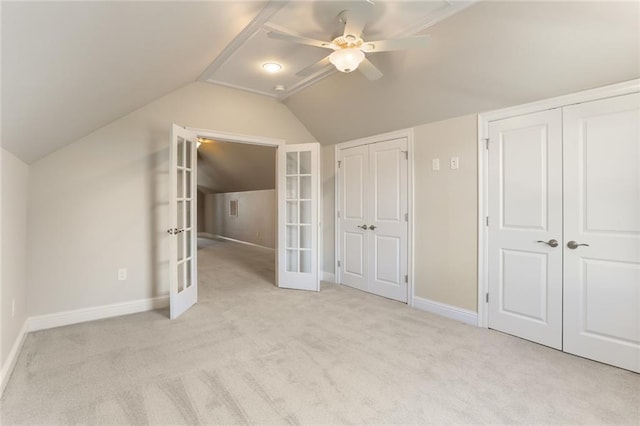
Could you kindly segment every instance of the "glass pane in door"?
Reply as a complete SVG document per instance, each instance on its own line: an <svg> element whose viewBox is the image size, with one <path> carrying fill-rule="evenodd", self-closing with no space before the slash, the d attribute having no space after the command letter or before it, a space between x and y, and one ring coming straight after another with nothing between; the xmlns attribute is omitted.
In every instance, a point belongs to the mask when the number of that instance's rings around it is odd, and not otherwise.
<svg viewBox="0 0 640 426"><path fill-rule="evenodd" d="M287 191L286 193L287 199L298 199L298 177L296 176L288 176L286 179Z"/></svg>
<svg viewBox="0 0 640 426"><path fill-rule="evenodd" d="M312 174L311 173L311 152L307 151L299 152L300 166L299 174L304 175Z"/></svg>
<svg viewBox="0 0 640 426"><path fill-rule="evenodd" d="M298 153L296 152L289 152L288 154L287 152L286 163L286 174L289 175L294 175L298 174Z"/></svg>

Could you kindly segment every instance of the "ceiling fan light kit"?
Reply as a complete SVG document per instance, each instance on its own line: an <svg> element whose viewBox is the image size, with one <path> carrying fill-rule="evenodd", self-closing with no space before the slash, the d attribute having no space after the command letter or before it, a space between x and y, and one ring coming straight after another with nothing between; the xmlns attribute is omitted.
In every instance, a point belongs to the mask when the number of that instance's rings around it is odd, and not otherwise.
<svg viewBox="0 0 640 426"><path fill-rule="evenodd" d="M306 37L287 32L273 31L268 32L267 36L271 38L311 46L334 50L331 54L299 72L298 75L306 75L307 70L321 69L328 64L327 61L334 65L337 70L345 73L349 73L359 68L362 74L369 80L377 80L383 76L382 72L372 63L367 59L365 54L420 48L427 46L428 36L418 36L372 41L364 41L362 37L363 30L372 11L373 3L369 1L355 4L352 10L342 11L338 16L338 20L345 25L343 35L336 37L330 42Z"/></svg>
<svg viewBox="0 0 640 426"><path fill-rule="evenodd" d="M330 62L340 71L346 73L354 71L360 64L364 60L365 54L358 48L355 47L351 48L347 48L334 51L329 57Z"/></svg>

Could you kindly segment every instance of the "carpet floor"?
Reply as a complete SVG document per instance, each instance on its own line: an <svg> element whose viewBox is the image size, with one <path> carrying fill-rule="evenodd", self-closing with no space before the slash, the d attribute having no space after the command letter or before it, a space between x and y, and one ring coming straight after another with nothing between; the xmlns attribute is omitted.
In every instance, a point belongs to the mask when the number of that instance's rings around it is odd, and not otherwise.
<svg viewBox="0 0 640 426"><path fill-rule="evenodd" d="M1 424L423 424L427 423L558 424L640 424L640 375L574 356L491 330L477 328L413 309L409 306L342 286L323 283L321 293L281 290L274 286L274 251L224 241L209 241L199 248L199 303L175 321L168 320L166 311L149 312L29 333L0 406Z"/></svg>

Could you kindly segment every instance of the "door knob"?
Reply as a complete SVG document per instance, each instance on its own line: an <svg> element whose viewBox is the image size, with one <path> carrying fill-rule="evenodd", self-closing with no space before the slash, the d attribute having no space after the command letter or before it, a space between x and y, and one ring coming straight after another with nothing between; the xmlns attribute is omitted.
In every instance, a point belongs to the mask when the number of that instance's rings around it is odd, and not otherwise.
<svg viewBox="0 0 640 426"><path fill-rule="evenodd" d="M365 230L367 229L367 225L365 224L363 225L358 225L357 227L361 228L361 229Z"/></svg>
<svg viewBox="0 0 640 426"><path fill-rule="evenodd" d="M567 243L567 247L570 249L574 250L580 246L584 246L588 247L589 245L590 244L582 243L578 244L578 243L574 241L570 241Z"/></svg>
<svg viewBox="0 0 640 426"><path fill-rule="evenodd" d="M374 225L370 225L369 228L371 230L375 230L377 227Z"/></svg>
<svg viewBox="0 0 640 426"><path fill-rule="evenodd" d="M557 247L559 244L557 240L553 239L552 239L547 242L548 241L544 241L538 240L537 243L542 243L546 244L551 247Z"/></svg>

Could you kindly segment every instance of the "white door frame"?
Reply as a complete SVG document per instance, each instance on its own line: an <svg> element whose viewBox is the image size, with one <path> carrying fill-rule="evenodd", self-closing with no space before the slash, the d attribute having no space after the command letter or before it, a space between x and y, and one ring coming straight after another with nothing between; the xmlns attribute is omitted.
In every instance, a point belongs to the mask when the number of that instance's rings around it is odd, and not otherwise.
<svg viewBox="0 0 640 426"><path fill-rule="evenodd" d="M408 273L408 288L407 303L410 307L414 307L414 196L414 128L409 128L396 131L372 136L341 143L335 145L334 150L334 174L335 178L334 187L334 203L335 207L334 216L335 229L334 238L334 250L335 254L334 265L335 275L337 283L341 284L341 272L338 266L338 262L341 257L340 248L340 222L338 216L338 212L340 196L340 186L338 164L340 150L353 147L387 141L392 139L407 138L408 160L408 212L409 216L408 221L408 254Z"/></svg>
<svg viewBox="0 0 640 426"><path fill-rule="evenodd" d="M223 132L196 128L187 127L186 130L196 133L198 137L210 139L214 139L226 142L249 144L257 145L278 147L278 146L287 144L284 139L273 138L260 136L247 135Z"/></svg>
<svg viewBox="0 0 640 426"><path fill-rule="evenodd" d="M488 231L486 223L488 212L488 158L487 145L489 125L490 122L503 119L595 100L640 92L640 78L612 85L530 103L484 113L478 114L478 195L478 269L477 273L478 279L478 327L488 328L488 313L486 297L488 289Z"/></svg>
<svg viewBox="0 0 640 426"><path fill-rule="evenodd" d="M186 129L194 133L199 137L233 143L246 144L265 146L271 146L276 148L287 143L284 139L238 134L188 127ZM275 266L277 272L278 263L278 259L276 255ZM276 163L276 178L278 173L277 166L277 156L274 160ZM197 211L197 196L194 206L195 211ZM195 225L196 232L195 234L197 239L197 219ZM278 225L276 222L276 235ZM276 198L277 196L277 184L276 186ZM197 182L197 174L196 176L196 184ZM196 259L197 257L197 249L196 251Z"/></svg>

